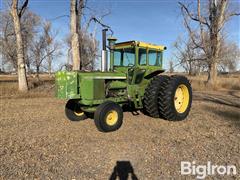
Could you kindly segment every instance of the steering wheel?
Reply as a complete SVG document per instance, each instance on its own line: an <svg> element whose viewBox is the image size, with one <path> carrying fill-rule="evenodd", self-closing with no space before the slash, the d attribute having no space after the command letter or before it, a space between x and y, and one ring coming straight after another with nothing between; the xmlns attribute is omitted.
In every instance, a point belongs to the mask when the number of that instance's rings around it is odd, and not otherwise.
<svg viewBox="0 0 240 180"><path fill-rule="evenodd" d="M129 62L128 67L133 67L135 65L131 63L130 64Z"/></svg>

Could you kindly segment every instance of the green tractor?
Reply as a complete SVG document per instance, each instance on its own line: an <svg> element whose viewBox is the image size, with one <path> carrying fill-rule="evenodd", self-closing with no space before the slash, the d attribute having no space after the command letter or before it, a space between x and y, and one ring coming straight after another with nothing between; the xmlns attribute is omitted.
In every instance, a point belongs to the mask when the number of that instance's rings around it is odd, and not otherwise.
<svg viewBox="0 0 240 180"><path fill-rule="evenodd" d="M192 91L191 86L186 77L174 75L173 76L161 75L164 71L162 67L163 57L163 52L167 47L136 41L131 41L116 43L116 39L112 37L108 38L108 47L106 44L106 29L103 30L103 47L102 54L101 71L90 72L78 71L60 71L56 73L56 97L68 100L65 107L65 113L68 119L75 121L83 120L94 115L94 121L97 128L103 132L109 132L117 130L121 127L123 120L123 108L133 112L139 110L152 117L175 121L182 120L186 118L190 111L192 99ZM107 48L109 49L110 55L110 61L108 62L108 58Z"/></svg>

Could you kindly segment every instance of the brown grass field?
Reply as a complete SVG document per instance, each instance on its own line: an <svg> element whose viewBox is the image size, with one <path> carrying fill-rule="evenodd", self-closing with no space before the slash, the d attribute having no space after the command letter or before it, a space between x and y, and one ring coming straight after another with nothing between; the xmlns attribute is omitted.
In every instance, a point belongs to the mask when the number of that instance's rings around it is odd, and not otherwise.
<svg viewBox="0 0 240 180"><path fill-rule="evenodd" d="M193 87L193 100L191 112L186 120L178 122L173 122L151 118L140 113L134 115L129 112L124 112L124 124L118 131L110 133L100 133L95 127L93 120L89 119L79 122L71 122L67 120L64 114L65 101L54 98L54 80L42 75L43 83L39 85L32 77L30 83L32 88L29 93L17 93L17 77L0 75L0 107L1 111L0 124L0 179L107 179L114 176L114 171L122 165L125 169L121 173L131 176L132 173L139 179L194 179L196 176L180 176L180 161L194 161L198 164L205 164L210 160L213 164L224 165L228 164L237 166L238 176L212 176L207 178L226 179L240 179L240 75L219 76L218 85L214 90L210 90L205 84L206 77L189 77ZM120 166L116 167L117 161Z"/></svg>

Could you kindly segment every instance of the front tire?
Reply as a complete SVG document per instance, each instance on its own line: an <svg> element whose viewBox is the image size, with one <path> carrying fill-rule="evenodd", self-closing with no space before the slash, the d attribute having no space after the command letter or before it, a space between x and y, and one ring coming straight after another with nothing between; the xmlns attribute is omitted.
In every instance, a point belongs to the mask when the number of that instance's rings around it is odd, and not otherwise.
<svg viewBox="0 0 240 180"><path fill-rule="evenodd" d="M85 113L85 112L82 111L80 105L76 100L72 99L68 101L65 107L65 114L68 119L72 121L79 121L87 119L87 117Z"/></svg>
<svg viewBox="0 0 240 180"><path fill-rule="evenodd" d="M162 117L167 120L177 121L185 119L189 113L191 107L192 99L192 90L191 85L186 77L182 76L171 76L166 83L164 83L159 95L158 101L159 103L159 111Z"/></svg>
<svg viewBox="0 0 240 180"><path fill-rule="evenodd" d="M123 120L123 111L121 107L117 104L111 101L106 101L98 106L94 114L94 120L95 124L99 131L104 132L109 132L114 131L120 128L122 124Z"/></svg>

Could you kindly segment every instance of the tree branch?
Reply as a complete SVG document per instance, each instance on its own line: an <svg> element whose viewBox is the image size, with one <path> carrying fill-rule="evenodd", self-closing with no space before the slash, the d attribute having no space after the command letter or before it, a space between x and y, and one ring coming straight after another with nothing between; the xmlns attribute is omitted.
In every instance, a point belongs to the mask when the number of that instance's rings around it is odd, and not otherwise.
<svg viewBox="0 0 240 180"><path fill-rule="evenodd" d="M104 28L106 28L110 30L111 31L111 35L115 34L114 33L110 26L107 25L102 23L101 20L100 20L94 16L92 17L91 17L87 25L87 28L91 22L92 21L93 21L99 24Z"/></svg>
<svg viewBox="0 0 240 180"><path fill-rule="evenodd" d="M62 15L49 19L46 20L48 21L52 21L65 17L71 17L68 15Z"/></svg>
<svg viewBox="0 0 240 180"><path fill-rule="evenodd" d="M28 0L25 0L21 8L20 9L20 13L19 11L18 15L20 19L25 10L28 4Z"/></svg>
<svg viewBox="0 0 240 180"><path fill-rule="evenodd" d="M230 14L229 13L228 17L235 16L239 16L240 15L240 11L239 13L235 12Z"/></svg>
<svg viewBox="0 0 240 180"><path fill-rule="evenodd" d="M188 16L193 20L197 22L199 22L209 27L209 25L206 19L207 18L200 18L198 17L197 19L197 16L195 16L189 12L188 8L182 3L180 2L177 3L182 7L180 8L184 9Z"/></svg>

